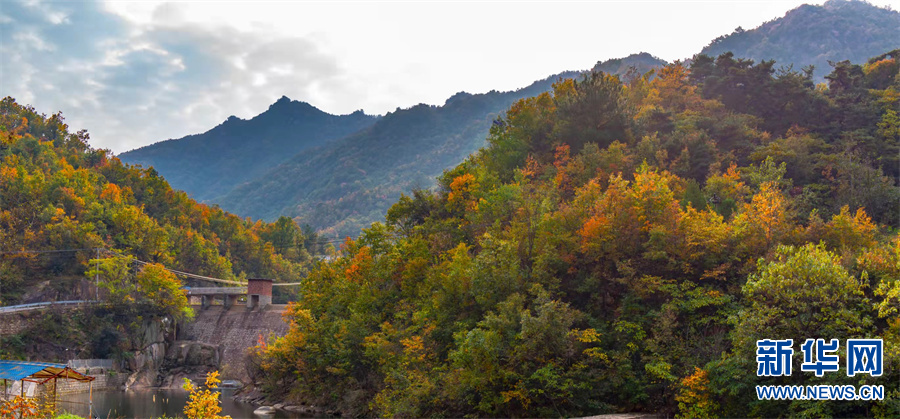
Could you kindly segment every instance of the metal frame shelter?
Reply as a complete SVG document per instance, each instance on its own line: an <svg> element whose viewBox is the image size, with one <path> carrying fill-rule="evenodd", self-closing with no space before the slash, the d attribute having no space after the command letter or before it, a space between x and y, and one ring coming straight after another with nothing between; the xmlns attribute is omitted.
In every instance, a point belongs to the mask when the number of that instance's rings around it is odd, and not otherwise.
<svg viewBox="0 0 900 419"><path fill-rule="evenodd" d="M64 364L37 362L20 361L0 360L0 377L3 381L4 389L7 388L7 381L20 381L20 395L25 398L24 385L25 381L35 383L42 386L51 380L54 382L53 393L54 405L57 401L57 391L56 382L60 378L90 383L89 408L90 413L92 416L92 389L95 378L78 372Z"/></svg>

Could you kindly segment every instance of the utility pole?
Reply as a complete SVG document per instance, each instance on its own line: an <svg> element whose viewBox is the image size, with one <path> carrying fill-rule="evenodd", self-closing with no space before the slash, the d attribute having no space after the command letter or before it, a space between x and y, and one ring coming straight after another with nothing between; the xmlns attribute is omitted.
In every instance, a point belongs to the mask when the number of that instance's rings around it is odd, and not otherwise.
<svg viewBox="0 0 900 419"><path fill-rule="evenodd" d="M99 267L100 251L100 247L96 248L96 260L95 283L95 301L99 301Z"/></svg>

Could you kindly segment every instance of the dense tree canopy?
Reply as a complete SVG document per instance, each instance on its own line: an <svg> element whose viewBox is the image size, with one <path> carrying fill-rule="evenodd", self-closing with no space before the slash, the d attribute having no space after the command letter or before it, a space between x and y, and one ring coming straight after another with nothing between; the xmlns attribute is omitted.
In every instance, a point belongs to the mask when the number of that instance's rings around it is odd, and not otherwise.
<svg viewBox="0 0 900 419"><path fill-rule="evenodd" d="M290 333L261 346L262 366L259 377L268 393L340 408L342 412L398 416L577 416L620 411L660 412L685 416L897 415L900 322L897 318L898 205L896 117L900 87L895 51L860 66L837 62L827 85L815 86L806 72L772 71L773 63L736 59L730 54L695 58L689 68L679 62L624 84L616 77L596 72L577 81L560 79L551 92L517 101L492 126L486 147L440 177L438 191L418 191L399 199L385 218L342 246L339 257L313 270L288 314ZM766 381L755 377L755 338L777 339L883 337L887 372L865 383L886 385L889 400L876 403L756 402L753 386ZM794 375L795 383L831 383L823 380ZM834 384L856 382L835 372Z"/></svg>

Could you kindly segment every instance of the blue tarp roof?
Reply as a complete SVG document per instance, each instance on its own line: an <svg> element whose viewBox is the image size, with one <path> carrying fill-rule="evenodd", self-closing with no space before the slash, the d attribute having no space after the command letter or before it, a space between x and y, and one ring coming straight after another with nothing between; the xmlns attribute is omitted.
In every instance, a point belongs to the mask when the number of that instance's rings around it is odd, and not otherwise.
<svg viewBox="0 0 900 419"><path fill-rule="evenodd" d="M66 369L66 365L64 364L36 362L18 361L0 360L0 379L14 380L20 380L49 369L48 373L55 374L61 370Z"/></svg>

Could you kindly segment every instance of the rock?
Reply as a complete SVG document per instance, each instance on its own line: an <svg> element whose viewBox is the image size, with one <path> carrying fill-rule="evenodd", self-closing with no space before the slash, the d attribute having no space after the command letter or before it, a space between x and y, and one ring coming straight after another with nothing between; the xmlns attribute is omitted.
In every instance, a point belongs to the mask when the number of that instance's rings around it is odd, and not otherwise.
<svg viewBox="0 0 900 419"><path fill-rule="evenodd" d="M218 367L224 347L221 345L213 345L195 341L185 341L183 340L174 342L166 353L165 358L167 366L183 366L181 367L193 366Z"/></svg>
<svg viewBox="0 0 900 419"><path fill-rule="evenodd" d="M275 409L271 406L262 406L256 409L252 412L256 415L274 415L275 411Z"/></svg>
<svg viewBox="0 0 900 419"><path fill-rule="evenodd" d="M139 388L152 387L156 385L157 376L159 368L163 365L165 357L165 342L157 342L148 345L141 351L137 352L129 362L129 369L134 372L126 381L126 387L131 388Z"/></svg>
<svg viewBox="0 0 900 419"><path fill-rule="evenodd" d="M145 379L139 383L148 386L166 388L181 388L185 377L197 383L203 383L208 372L218 370L222 356L223 346L206 344L201 342L181 340L167 345L161 343L150 346L153 362L141 361L154 368L148 368L148 372L152 372L152 380ZM162 359L158 359L161 353Z"/></svg>
<svg viewBox="0 0 900 419"><path fill-rule="evenodd" d="M238 380L223 380L220 386L222 388L239 388L243 386L242 382Z"/></svg>
<svg viewBox="0 0 900 419"><path fill-rule="evenodd" d="M283 403L279 403L272 406L276 409L283 409L285 405Z"/></svg>

